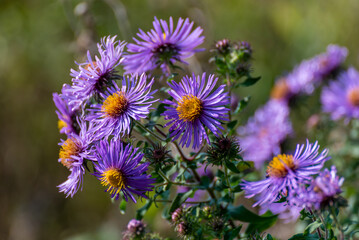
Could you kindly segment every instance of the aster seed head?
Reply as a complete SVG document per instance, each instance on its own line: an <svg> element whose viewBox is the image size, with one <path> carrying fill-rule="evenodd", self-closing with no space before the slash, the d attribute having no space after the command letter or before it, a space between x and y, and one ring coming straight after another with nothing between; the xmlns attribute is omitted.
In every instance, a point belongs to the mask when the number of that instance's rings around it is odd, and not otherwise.
<svg viewBox="0 0 359 240"><path fill-rule="evenodd" d="M210 164L215 165L222 165L225 160L234 160L240 158L241 158L240 153L240 147L238 142L234 137L222 136L221 136L216 138L216 139L208 149L207 152L207 156L208 156L207 160Z"/></svg>
<svg viewBox="0 0 359 240"><path fill-rule="evenodd" d="M144 155L147 161L148 161L152 164L159 167L159 166L169 164L173 162L172 158L170 158L168 154L169 154L170 151L166 149L166 146L162 146L161 144L154 144L151 148L147 148L145 149L145 153Z"/></svg>

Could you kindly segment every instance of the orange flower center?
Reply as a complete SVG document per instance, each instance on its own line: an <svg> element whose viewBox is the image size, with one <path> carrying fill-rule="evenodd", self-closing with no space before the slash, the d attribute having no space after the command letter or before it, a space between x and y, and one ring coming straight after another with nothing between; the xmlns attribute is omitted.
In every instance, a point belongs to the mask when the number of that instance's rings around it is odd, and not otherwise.
<svg viewBox="0 0 359 240"><path fill-rule="evenodd" d="M127 110L128 106L128 101L123 92L117 92L107 97L102 106L102 110L107 116L112 117L118 117L120 116Z"/></svg>
<svg viewBox="0 0 359 240"><path fill-rule="evenodd" d="M274 86L271 91L271 98L280 100L286 98L288 95L290 90L287 84L285 79L283 78L284 79L280 79Z"/></svg>
<svg viewBox="0 0 359 240"><path fill-rule="evenodd" d="M347 94L347 98L349 102L350 103L355 106L359 106L359 87L355 87L355 88L349 90Z"/></svg>
<svg viewBox="0 0 359 240"><path fill-rule="evenodd" d="M184 95L179 103L178 101L178 107L176 108L179 118L185 121L193 121L199 118L202 113L203 108L201 100L199 100L196 96L190 95L185 95L185 97Z"/></svg>
<svg viewBox="0 0 359 240"><path fill-rule="evenodd" d="M74 139L68 138L63 144L60 150L59 157L61 159L61 163L66 167L70 169L74 160L70 157L74 156L76 156L78 155L80 151L80 147L76 143Z"/></svg>
<svg viewBox="0 0 359 240"><path fill-rule="evenodd" d="M270 162L268 167L267 168L267 174L271 177L275 177L279 178L287 176L288 172L289 169L294 170L296 169L296 166L294 162L293 157L292 155L280 154L273 158L274 159Z"/></svg>

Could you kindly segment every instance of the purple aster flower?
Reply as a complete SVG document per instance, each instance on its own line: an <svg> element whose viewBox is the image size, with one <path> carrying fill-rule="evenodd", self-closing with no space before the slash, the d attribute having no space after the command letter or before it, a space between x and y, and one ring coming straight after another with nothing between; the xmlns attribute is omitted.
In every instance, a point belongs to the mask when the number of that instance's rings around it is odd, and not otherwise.
<svg viewBox="0 0 359 240"><path fill-rule="evenodd" d="M245 126L238 128L239 142L242 149L243 159L254 162L256 167L257 168L261 167L265 161L269 160L275 154L280 153L280 144L287 136L293 132L290 120L289 119L289 108L286 102L272 99L256 111L253 117L250 118Z"/></svg>
<svg viewBox="0 0 359 240"><path fill-rule="evenodd" d="M286 82L291 93L293 94L297 94L301 93L310 94L313 92L315 87L320 81L343 63L347 56L348 52L346 48L335 45L329 45L326 52L314 57L314 58L304 61L291 72L286 78Z"/></svg>
<svg viewBox="0 0 359 240"><path fill-rule="evenodd" d="M80 121L79 125L81 128L80 134L70 133L66 141L62 141L59 156L59 160L63 165L69 169L70 173L67 180L63 183L58 186L60 192L64 192L66 195L66 197L70 196L72 197L80 188L80 186L82 191L83 176L85 172L83 165L84 159L95 160L92 154L93 148L91 145L93 141L93 135L91 131L92 127L91 123L88 128L85 121Z"/></svg>
<svg viewBox="0 0 359 240"><path fill-rule="evenodd" d="M243 181L241 185L245 192L245 196L249 198L257 196L257 201L253 206L261 205L278 201L282 197L290 195L294 188L298 187L299 182L310 179L312 175L317 174L322 167L325 161L329 159L327 156L328 150L326 149L319 153L318 152L319 148L318 141L311 145L307 139L306 145L299 145L298 143L294 154L281 154L274 157L267 167L267 178L256 182L251 182Z"/></svg>
<svg viewBox="0 0 359 240"><path fill-rule="evenodd" d="M171 105L165 107L166 111L162 114L166 120L170 120L165 126L172 125L169 130L173 141L181 137L180 143L183 146L189 147L192 141L192 135L193 137L193 148L200 147L204 138L208 143L210 142L204 127L206 127L217 136L219 129L223 129L220 121L228 120L228 113L229 109L226 106L229 102L228 94L223 92L225 85L222 85L212 92L217 82L218 78L214 78L214 75L209 75L207 82L206 73L203 73L202 76L197 76L193 75L192 77L185 76L179 84L173 81L172 83L168 83L171 89L168 93L173 97L174 101L164 100L163 103Z"/></svg>
<svg viewBox="0 0 359 240"><path fill-rule="evenodd" d="M70 74L73 78L72 80L73 84L71 88L67 89L69 95L75 95L77 99L84 101L90 98L95 94L101 93L106 86L111 83L114 77L118 77L115 73L115 68L123 61L122 54L125 43L119 41L115 41L116 36L112 37L108 36L101 39L101 43L97 45L100 57L95 56L93 60L88 50L87 55L87 62L78 64L80 69L78 70L71 69L71 74Z"/></svg>
<svg viewBox="0 0 359 240"><path fill-rule="evenodd" d="M53 100L57 109L56 113L59 119L58 122L58 127L60 131L60 133L70 134L72 133L76 133L75 124L75 120L77 113L77 111L72 109L65 100L56 93L53 93Z"/></svg>
<svg viewBox="0 0 359 240"><path fill-rule="evenodd" d="M319 173L319 175L313 180L307 183L311 184L307 188L305 183L297 189L294 196L292 200L296 205L309 208L314 208L318 210L322 207L328 206L329 202L333 201L342 191L341 189L344 179L337 176L337 171L335 166L332 166L330 171L327 169Z"/></svg>
<svg viewBox="0 0 359 240"><path fill-rule="evenodd" d="M345 118L347 123L351 118L359 118L359 73L354 68L350 68L339 76L338 81L334 81L330 82L328 87L323 88L321 97L322 107L324 112L330 113L333 120L337 120L341 118Z"/></svg>
<svg viewBox="0 0 359 240"><path fill-rule="evenodd" d="M154 79L151 80L148 84L146 83L147 77L144 73L140 77L136 76L123 76L122 85L121 89L114 81L113 83L113 87L109 87L107 91L101 95L104 99L103 103L93 105L89 115L85 120L94 121L98 126L96 127L100 130L97 133L98 139L111 134L117 139L124 135L125 133L130 134L130 125L132 120L138 120L147 116L152 103L156 101L148 101L154 97L152 95L157 91L150 92Z"/></svg>
<svg viewBox="0 0 359 240"><path fill-rule="evenodd" d="M137 35L141 40L133 39L137 44L128 44L127 51L130 53L125 56L124 62L126 73L135 73L140 74L144 72L152 70L160 66L166 73L166 68L169 64L173 64L177 61L186 63L183 59L190 57L196 52L203 50L204 49L194 49L203 42L204 38L201 34L203 30L199 27L191 32L194 23L187 19L179 18L176 29L174 29L172 16L169 20L169 26L165 20L158 20L156 17L153 23L154 29L146 33L140 29Z"/></svg>
<svg viewBox="0 0 359 240"><path fill-rule="evenodd" d="M301 214L300 213L303 208L294 205L290 205L286 202L275 202L273 203L267 203L260 206L259 214L261 215L267 212L267 211L271 211L274 214L278 215L278 218L282 219L286 223L292 222L296 221Z"/></svg>
<svg viewBox="0 0 359 240"><path fill-rule="evenodd" d="M136 204L136 201L133 195L135 194L145 198L148 197L144 194L148 191L152 191L152 185L150 185L156 181L150 177L152 176L146 174L149 163L139 164L144 154L138 152L138 148L134 149L130 144L125 145L119 140L111 139L110 143L106 140L101 141L96 146L96 157L98 162L95 165L96 172L94 174L101 182L103 186L107 187L106 191L110 193L112 198L118 200L121 192L126 202L130 197Z"/></svg>

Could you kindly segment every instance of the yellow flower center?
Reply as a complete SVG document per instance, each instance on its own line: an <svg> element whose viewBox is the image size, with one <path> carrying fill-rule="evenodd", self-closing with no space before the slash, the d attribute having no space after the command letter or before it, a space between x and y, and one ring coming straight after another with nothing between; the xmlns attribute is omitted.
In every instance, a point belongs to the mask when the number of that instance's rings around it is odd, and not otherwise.
<svg viewBox="0 0 359 240"><path fill-rule="evenodd" d="M102 110L107 116L112 117L118 117L120 116L127 110L128 106L128 101L123 92L117 92L107 97L102 106Z"/></svg>
<svg viewBox="0 0 359 240"><path fill-rule="evenodd" d="M59 157L61 159L61 163L66 167L69 168L71 168L71 166L74 161L71 157L73 156L77 156L79 154L80 150L79 146L76 143L73 139L69 138L68 138L63 144L60 150Z"/></svg>
<svg viewBox="0 0 359 240"><path fill-rule="evenodd" d="M348 91L347 98L350 103L355 106L359 106L359 87L356 87Z"/></svg>
<svg viewBox="0 0 359 240"><path fill-rule="evenodd" d="M120 170L113 168L112 168L102 173L101 184L104 186L111 185L109 186L113 187L110 193L117 192L118 192L125 187L125 179L123 175Z"/></svg>
<svg viewBox="0 0 359 240"><path fill-rule="evenodd" d="M58 129L60 130L66 127L67 127L66 121L65 123L63 120L58 120Z"/></svg>
<svg viewBox="0 0 359 240"><path fill-rule="evenodd" d="M283 78L284 79L280 79L275 85L271 91L271 97L274 99L279 99L277 100L284 99L288 95L290 90L287 84L285 79Z"/></svg>
<svg viewBox="0 0 359 240"><path fill-rule="evenodd" d="M281 154L277 156L273 158L274 159L270 162L268 167L267 168L267 174L271 177L278 177L276 178L284 177L288 174L288 170L291 169L291 170L295 170L296 166L294 162L293 157L292 155Z"/></svg>
<svg viewBox="0 0 359 240"><path fill-rule="evenodd" d="M203 108L201 100L199 100L196 96L190 95L185 95L185 97L184 95L179 103L178 101L178 106L176 109L180 119L187 121L193 121L199 118L202 112Z"/></svg>

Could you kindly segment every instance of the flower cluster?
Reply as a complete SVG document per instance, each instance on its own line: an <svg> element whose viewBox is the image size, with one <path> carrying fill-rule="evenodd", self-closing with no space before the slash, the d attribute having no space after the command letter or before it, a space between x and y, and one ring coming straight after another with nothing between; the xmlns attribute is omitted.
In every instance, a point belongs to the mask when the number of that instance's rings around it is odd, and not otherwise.
<svg viewBox="0 0 359 240"><path fill-rule="evenodd" d="M244 41L234 42L224 39L216 43L212 60L215 65L218 76L204 72L200 74L186 73L177 78L176 65L201 50L197 48L204 40L201 26L193 30L194 23L187 19L179 19L176 27L171 17L168 23L155 17L153 28L147 32L140 30L133 43L127 44L110 36L102 38L97 46L98 54L94 56L88 52L85 63L77 63L78 69L71 69L71 84L64 84L60 94L53 94L60 133L65 134L67 140L61 140L58 161L70 171L66 181L58 186L60 192L72 198L83 186L83 180L86 172L95 177L114 201L121 199L120 210L126 211L126 201L138 202L137 197L144 198L146 202L136 213L136 218L129 221L123 239L161 239L158 235L149 231L142 219L151 206L162 204L170 204L161 216L172 222L174 229L180 237L188 239L238 239L243 237L255 239L274 239L269 235L265 238L260 233L273 224L278 217L288 221L296 220L301 214L315 219L315 213L321 218L322 211L332 210L318 228L318 237L334 219L337 223L335 208L345 206L345 201L341 196L344 178L338 176L336 166L323 170L324 164L329 160L328 149L321 150L318 141L297 144L294 153L286 150L293 142L295 121L290 121L290 112L297 95L310 95L326 77L334 78L323 90L321 98L324 112L329 113L333 120L359 118L359 74L354 68L344 71L340 68L348 53L345 48L330 44L326 52L303 62L286 76L277 80L267 103L258 109L245 125L239 127L242 109L248 104L250 97L236 98L238 88L254 85L261 77L250 77L253 51L250 44ZM255 198L254 207L258 206L261 217L241 205L235 207L240 192L247 198ZM265 180L253 181L259 174L248 174L261 168L268 161ZM238 222L249 223L244 233ZM159 66L162 70L162 75L152 74ZM338 232L344 233L340 225L336 223ZM160 81L165 77L167 82ZM322 138L315 136L321 142Z"/></svg>

